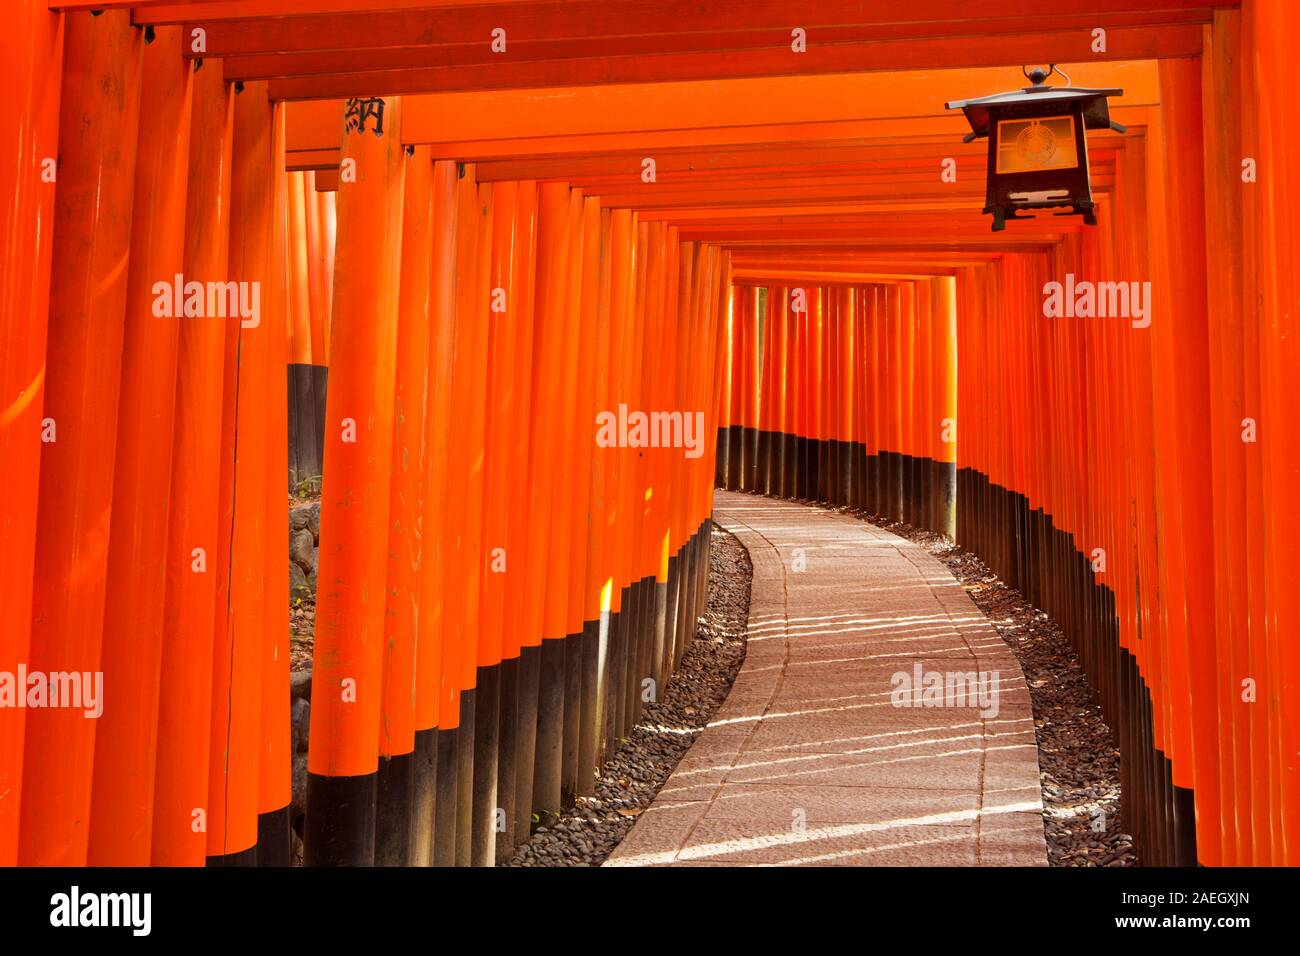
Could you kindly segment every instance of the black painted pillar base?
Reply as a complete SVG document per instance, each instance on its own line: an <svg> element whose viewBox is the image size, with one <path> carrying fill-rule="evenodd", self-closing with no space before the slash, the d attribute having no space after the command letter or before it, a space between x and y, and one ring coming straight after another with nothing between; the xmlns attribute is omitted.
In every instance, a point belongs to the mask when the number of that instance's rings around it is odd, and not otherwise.
<svg viewBox="0 0 1300 956"><path fill-rule="evenodd" d="M723 426L718 429L716 438L715 473L715 487L726 488L729 463L730 441L731 434L729 426Z"/></svg>
<svg viewBox="0 0 1300 956"><path fill-rule="evenodd" d="M438 729L416 730L413 756L410 834L408 864L412 866L432 866L433 854L437 775Z"/></svg>
<svg viewBox="0 0 1300 956"><path fill-rule="evenodd" d="M497 761L497 789L496 802L501 811L495 834L495 856L498 864L508 861L513 855L517 842L515 836L517 822L515 810L516 788L515 780L517 754L516 743L517 731L516 722L519 658L509 658L501 662L499 687Z"/></svg>
<svg viewBox="0 0 1300 956"><path fill-rule="evenodd" d="M728 453L726 477L724 487L730 490L738 490L741 486L745 452L742 426L734 424L728 426Z"/></svg>
<svg viewBox="0 0 1300 956"><path fill-rule="evenodd" d="M609 615L602 612L599 620L585 621L581 638L581 650L582 692L577 761L576 795L586 796L594 793L596 773L600 763L604 725L604 692L602 676L607 659Z"/></svg>
<svg viewBox="0 0 1300 956"><path fill-rule="evenodd" d="M663 687L668 675L668 664L665 655L669 640L670 630L668 621L669 605L669 586L667 580L661 581L656 578L650 581L650 599L652 603L652 615L651 619L652 631L647 642L648 648L648 663L644 675L654 681L653 693L655 701L659 699L663 692Z"/></svg>
<svg viewBox="0 0 1300 956"><path fill-rule="evenodd" d="M754 482L750 489L762 494L770 494L770 465L771 433L761 429L757 431L756 446L756 462Z"/></svg>
<svg viewBox="0 0 1300 956"><path fill-rule="evenodd" d="M783 449L782 454L782 478L780 488L781 496L787 498L797 498L799 455L799 447L797 435L785 434L782 438Z"/></svg>
<svg viewBox="0 0 1300 956"><path fill-rule="evenodd" d="M500 665L477 667L475 694L471 821L471 865L481 867L495 865L496 857L500 693L501 673Z"/></svg>
<svg viewBox="0 0 1300 956"><path fill-rule="evenodd" d="M637 722L639 711L636 691L640 670L640 646L645 617L641 595L641 589L639 580L628 587L623 607L626 623L624 635L622 685L620 690L622 697L619 737L626 737Z"/></svg>
<svg viewBox="0 0 1300 956"><path fill-rule="evenodd" d="M758 429L750 427L743 427L742 432L744 451L744 457L740 489L747 491L753 491L757 489L758 469L758 444L759 434Z"/></svg>
<svg viewBox="0 0 1300 956"><path fill-rule="evenodd" d="M380 754L377 777L377 805L375 851L375 864L379 866L406 866L410 851L410 824L412 812L412 782L414 767L413 753L387 756Z"/></svg>
<svg viewBox="0 0 1300 956"><path fill-rule="evenodd" d="M695 585L698 575L698 531L688 541L677 560L674 577L670 574L673 589L670 610L673 632L672 655L668 665L670 673L676 673L687 645L692 637L690 626L694 619L688 614L694 603Z"/></svg>
<svg viewBox="0 0 1300 956"><path fill-rule="evenodd" d="M433 849L433 865L440 867L451 867L456 865L456 841L457 807L459 796L459 762L460 740L464 727L439 728L436 754L437 766L435 777L436 790L435 805L435 827Z"/></svg>
<svg viewBox="0 0 1300 956"><path fill-rule="evenodd" d="M373 866L375 859L375 841L377 806L377 773L354 776L325 776L308 772L304 834L304 866Z"/></svg>
<svg viewBox="0 0 1300 956"><path fill-rule="evenodd" d="M570 805L577 791L580 726L587 718L582 699L583 667L583 630L566 635L563 641L564 649L564 707L561 764L561 805Z"/></svg>
<svg viewBox="0 0 1300 956"><path fill-rule="evenodd" d="M865 461L865 484L862 509L869 514L876 515L881 514L881 471L879 454L874 455L868 454Z"/></svg>
<svg viewBox="0 0 1300 956"><path fill-rule="evenodd" d="M257 866L262 867L287 867L291 865L291 807L287 805L281 809L258 814Z"/></svg>
<svg viewBox="0 0 1300 956"><path fill-rule="evenodd" d="M550 816L558 815L561 805L562 750L563 738L565 674L565 647L563 639L546 639L542 641L533 792L533 810L544 824Z"/></svg>
<svg viewBox="0 0 1300 956"><path fill-rule="evenodd" d="M516 770L514 816L515 821L514 838L516 845L526 842L531 835L533 806L534 770L536 755L538 706L542 648L538 646L521 647L518 669L515 751L515 766Z"/></svg>
<svg viewBox="0 0 1300 956"><path fill-rule="evenodd" d="M457 758L458 765L455 860L458 867L471 866L473 803L476 689L470 688L460 691L460 729Z"/></svg>
<svg viewBox="0 0 1300 956"><path fill-rule="evenodd" d="M319 490L319 480L323 474L323 456L328 366L290 363L286 368L288 429L288 488L292 492L302 483L312 481Z"/></svg>
<svg viewBox="0 0 1300 956"><path fill-rule="evenodd" d="M622 732L626 699L624 688L626 677L626 633L630 614L627 603L627 589L623 589L620 595L620 609L612 614L609 635L609 668L606 680L606 694L607 698L606 715L605 754L606 759L616 751Z"/></svg>
<svg viewBox="0 0 1300 956"><path fill-rule="evenodd" d="M683 638L681 631L681 612L687 584L683 579L689 572L692 538L688 538L681 548L670 557L666 585L665 610L665 630L663 654L661 668L663 679L667 680L676 670Z"/></svg>

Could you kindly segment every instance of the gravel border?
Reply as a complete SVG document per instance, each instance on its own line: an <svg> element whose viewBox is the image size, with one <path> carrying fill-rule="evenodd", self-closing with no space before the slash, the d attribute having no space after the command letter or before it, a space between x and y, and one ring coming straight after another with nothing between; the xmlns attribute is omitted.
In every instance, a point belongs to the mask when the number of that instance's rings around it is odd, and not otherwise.
<svg viewBox="0 0 1300 956"><path fill-rule="evenodd" d="M527 867L562 866L599 866L623 839L641 812L647 809L679 762L725 700L744 659L752 570L748 552L732 534L713 526L707 604L695 639L686 648L678 671L668 680L663 699L647 706L640 721L603 768L593 796L578 798L573 806L565 809L556 824L538 828L507 865Z"/></svg>
<svg viewBox="0 0 1300 956"><path fill-rule="evenodd" d="M1059 625L1046 613L1030 604L1018 590L1008 587L976 555L957 546L949 537L877 515L842 507L831 509L860 519L916 543L943 563L986 616L1020 663L1030 691L1039 756L1044 825L1050 866L1140 866L1131 835L1124 831L1120 811L1120 752L1116 749L1098 703L1086 681L1080 663Z"/></svg>

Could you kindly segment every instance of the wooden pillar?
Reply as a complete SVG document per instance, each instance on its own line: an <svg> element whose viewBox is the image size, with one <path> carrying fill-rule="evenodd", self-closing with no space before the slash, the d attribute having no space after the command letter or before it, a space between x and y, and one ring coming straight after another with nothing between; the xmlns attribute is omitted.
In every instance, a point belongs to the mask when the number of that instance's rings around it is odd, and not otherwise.
<svg viewBox="0 0 1300 956"><path fill-rule="evenodd" d="M261 327L268 344L266 398L261 413L267 418L266 469L263 490L267 532L264 562L264 620L260 674L260 734L258 752L258 864L262 866L289 866L291 853L290 818L292 797L289 674L289 571L280 542L288 542L289 526L283 483L288 472L288 293L289 273L285 157L285 105L278 103L273 116L271 163L273 180L272 219L272 255L262 298Z"/></svg>
<svg viewBox="0 0 1300 956"><path fill-rule="evenodd" d="M476 183L473 167L466 167L458 185L456 268L456 329L449 470L448 501L459 503L448 521L450 566L445 569L451 589L443 598L447 633L457 654L460 694L456 852L456 866L470 866L472 854L472 828L475 811L486 812L485 807L474 808L474 784L479 596L481 578L485 399L488 336L487 327L492 210L491 185Z"/></svg>
<svg viewBox="0 0 1300 956"><path fill-rule="evenodd" d="M564 662L563 615L567 581L568 486L558 470L562 463L567 473L573 423L570 416L572 375L567 372L575 327L568 309L569 271L572 267L570 235L574 224L569 187L561 183L542 184L540 191L536 338L539 348L538 364L534 366L534 406L537 431L533 438L533 508L531 523L539 526L536 538L530 529L529 564L533 576L527 620L539 658L535 754L531 796L533 812L552 817L559 811L560 792Z"/></svg>
<svg viewBox="0 0 1300 956"><path fill-rule="evenodd" d="M958 370L957 307L957 280L953 277L942 277L934 281L933 298L933 335L936 383L936 403L932 419L927 425L935 439L938 468L938 487L936 491L937 519L935 530L952 538L956 537L957 429L958 413L957 400Z"/></svg>
<svg viewBox="0 0 1300 956"><path fill-rule="evenodd" d="M112 483L103 476L115 458L127 277L140 95L142 36L129 24L129 11L118 9L93 18L89 13L66 13L66 38L60 122L60 176L56 190L42 451L28 671L100 672L108 544L104 523L111 507ZM88 846L93 756L98 721L73 708L40 708L26 714L19 861L21 865L85 865Z"/></svg>
<svg viewBox="0 0 1300 956"><path fill-rule="evenodd" d="M0 445L0 524L4 529L4 547L0 549L0 671L16 674L19 663L28 663L42 431L54 209L56 190L60 99L65 19L38 0L22 0L11 11L0 42L0 71L12 102L0 138L0 181L11 184L11 197L0 209L4 269L0 271ZM0 710L0 795L0 867L17 864L25 709L13 707Z"/></svg>
<svg viewBox="0 0 1300 956"><path fill-rule="evenodd" d="M261 315L237 318L239 330L235 355L226 357L229 371L222 452L229 483L220 493L226 501L218 533L224 558L219 555L218 616L213 658L208 834L209 865L255 865L262 699L261 670L264 654L267 590L266 574L270 531L267 512L271 423L266 413L274 348ZM268 308L272 269L275 186L273 112L264 83L249 83L234 96L229 274L230 281L243 284L250 306L255 289L261 306ZM276 556L283 555L285 535L275 536Z"/></svg>
<svg viewBox="0 0 1300 956"><path fill-rule="evenodd" d="M428 811L434 813L432 841L425 858L437 866L451 866L455 861L457 798L458 789L459 679L454 652L447 635L449 625L445 605L449 539L445 528L451 512L447 505L450 443L452 424L452 386L455 352L455 266L458 168L455 162L439 161L434 165L433 240L430 286L430 330L426 427L426 465L422 535L430 556L421 565L421 615L417 638L417 733L436 728L436 733L423 735L437 764L433 774L437 796L425 794ZM420 815L427 809L423 804L415 811ZM417 861L423 848L417 840Z"/></svg>
<svg viewBox="0 0 1300 956"><path fill-rule="evenodd" d="M609 517L615 503L616 482L611 481L612 459L608 450L596 442L594 430L589 456L591 517L584 535L586 539L584 626L584 646L591 645L584 659L583 684L584 721L580 730L578 793L586 796L594 791L596 776L602 762L608 722L608 682L612 633L612 587L609 577ZM591 390L588 425L595 429L598 415L615 409L612 358L618 342L611 309L613 237L611 211L600 209L594 239L589 234L584 243L585 252L592 253L589 243L595 241L599 267L594 272L595 288L588 289L584 281L584 308L594 311L594 346L588 362Z"/></svg>
<svg viewBox="0 0 1300 956"><path fill-rule="evenodd" d="M571 512L569 586L566 607L566 697L562 792L565 802L590 789L592 774L589 764L594 735L599 609L587 599L600 593L588 575L589 531L599 514L592 500L594 480L595 424L598 403L596 357L599 349L598 314L602 258L600 199L581 195L580 237L575 237L574 248L580 251L580 261L573 264L577 285L570 291L578 326L575 352L572 467L575 479L572 491L575 505ZM588 753L586 762L582 756L585 739Z"/></svg>
<svg viewBox="0 0 1300 956"><path fill-rule="evenodd" d="M310 865L371 865L374 861L378 748L382 693L384 590L393 439L399 251L392 239L400 234L405 156L399 141L401 101L392 98L350 103L353 114L343 132L342 163L352 169L341 169L333 331L335 351L327 403L324 482L321 505L321 528L304 862ZM368 111L383 106L382 132Z"/></svg>
<svg viewBox="0 0 1300 956"><path fill-rule="evenodd" d="M1300 8L1283 0L1256 0L1243 6L1243 68L1253 87L1255 121L1246 140L1263 175L1246 188L1247 221L1246 238L1254 246L1261 362L1259 386L1263 421L1285 423L1293 405L1294 384L1300 377L1300 281L1300 228L1294 213L1300 202L1300 137L1289 117L1295 105L1286 86L1273 81L1291 63L1294 38L1300 30ZM1266 638L1276 692L1261 697L1269 708L1276 805L1272 863L1293 866L1300 864L1300 764L1279 757L1300 752L1300 608L1300 590L1292 586L1294 570L1290 544L1300 532L1300 445L1290 432L1272 426L1265 434L1260 451L1267 535L1265 559Z"/></svg>
<svg viewBox="0 0 1300 956"><path fill-rule="evenodd" d="M206 316L185 316L180 321L173 462L167 547L160 693L151 854L153 865L202 866L207 852L207 808L216 582L218 574L218 495L221 471L223 399L226 354L238 337L238 318L214 320ZM233 93L217 70L197 70L194 76L191 144L203 144L190 149L186 204L183 272L188 282L226 281L230 220ZM201 811L204 827L195 830L195 811Z"/></svg>
<svg viewBox="0 0 1300 956"><path fill-rule="evenodd" d="M502 858L505 848L497 846L498 840L506 842L501 824L508 824L504 810L498 820L504 776L513 784L513 776L502 772L505 755L501 747L502 692L504 683L503 632L509 511L508 501L511 473L512 414L515 395L513 320L518 314L513 276L516 230L519 219L518 182L505 181L494 184L488 288L486 410L484 450L484 505L480 569L480 606L477 654L475 752L475 812L471 852L474 865L489 866Z"/></svg>
<svg viewBox="0 0 1300 956"><path fill-rule="evenodd" d="M429 292L432 240L432 161L427 146L406 150L404 179L392 461L388 531L383 654L381 668L383 677L377 790L376 865L397 867L411 862L416 781L415 660L421 596L418 581L423 554L422 501L425 460L425 413L428 364Z"/></svg>

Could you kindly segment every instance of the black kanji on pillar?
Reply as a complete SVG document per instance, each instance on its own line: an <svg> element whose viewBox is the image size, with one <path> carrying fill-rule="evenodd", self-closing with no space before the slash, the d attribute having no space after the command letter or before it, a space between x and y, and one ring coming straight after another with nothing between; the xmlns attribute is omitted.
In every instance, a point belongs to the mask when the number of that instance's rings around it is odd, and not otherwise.
<svg viewBox="0 0 1300 956"><path fill-rule="evenodd" d="M376 136L383 136L383 119L385 103L381 97L371 97L369 98L350 98L346 101L345 118L345 131L350 132L354 131L365 133L367 126L367 122L373 118L374 122L373 131Z"/></svg>

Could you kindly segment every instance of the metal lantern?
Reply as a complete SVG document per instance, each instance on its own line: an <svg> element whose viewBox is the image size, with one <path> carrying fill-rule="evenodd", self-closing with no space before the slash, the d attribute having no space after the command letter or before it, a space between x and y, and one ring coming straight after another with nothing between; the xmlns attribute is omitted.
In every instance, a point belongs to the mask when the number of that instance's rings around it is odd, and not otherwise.
<svg viewBox="0 0 1300 956"><path fill-rule="evenodd" d="M1018 211L1067 207L1056 215L1082 215L1089 226L1096 223L1089 177L1086 129L1113 129L1123 133L1126 129L1110 119L1107 97L1123 94L1121 89L1088 89L1046 86L1046 80L1056 71L1054 63L1046 70L1023 71L1033 85L1021 90L946 104L947 109L962 109L973 130L964 139L965 143L981 137L989 138L986 204L982 212L993 214L993 231L1003 230L1007 219L1033 218L1017 215Z"/></svg>

